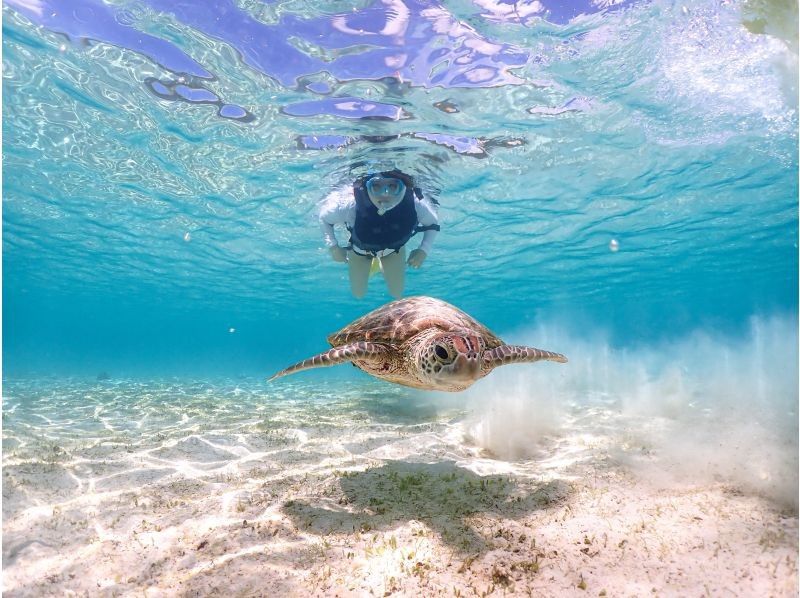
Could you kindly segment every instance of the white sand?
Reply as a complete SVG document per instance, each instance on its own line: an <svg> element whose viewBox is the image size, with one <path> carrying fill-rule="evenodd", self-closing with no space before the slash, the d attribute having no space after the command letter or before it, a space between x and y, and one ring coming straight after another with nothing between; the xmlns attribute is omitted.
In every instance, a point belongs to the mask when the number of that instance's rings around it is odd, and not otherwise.
<svg viewBox="0 0 800 598"><path fill-rule="evenodd" d="M138 596L475 595L599 596L797 596L798 522L795 508L722 480L680 480L656 451L620 443L629 422L610 406L575 406L552 433L537 440L536 455L512 460L493 459L479 433L482 416L436 406L437 398L404 399L402 392L391 399L395 414L369 413L370 398L349 407L279 407L278 401L216 415L185 403L180 410L190 418L147 428L146 420L159 415L153 411L124 433L110 416L95 432L75 433L75 424L20 424L13 413L5 420L3 488L3 596L134 595ZM135 429L148 432L141 442Z"/></svg>

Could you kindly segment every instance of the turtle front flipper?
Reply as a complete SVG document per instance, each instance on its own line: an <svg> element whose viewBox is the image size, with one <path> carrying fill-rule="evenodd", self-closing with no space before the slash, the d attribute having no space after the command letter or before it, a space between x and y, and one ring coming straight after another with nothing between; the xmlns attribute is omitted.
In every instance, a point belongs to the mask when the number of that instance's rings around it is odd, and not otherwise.
<svg viewBox="0 0 800 598"><path fill-rule="evenodd" d="M364 342L358 342L333 348L326 352L321 353L297 363L273 375L268 381L303 370L321 367L326 367L348 362L358 359L363 360L382 359L389 350L386 346L378 343Z"/></svg>
<svg viewBox="0 0 800 598"><path fill-rule="evenodd" d="M483 352L483 365L482 370L485 375L493 369L502 365L517 363L533 362L541 360L546 360L564 363L568 361L564 355L531 347L510 345L502 345L493 349Z"/></svg>

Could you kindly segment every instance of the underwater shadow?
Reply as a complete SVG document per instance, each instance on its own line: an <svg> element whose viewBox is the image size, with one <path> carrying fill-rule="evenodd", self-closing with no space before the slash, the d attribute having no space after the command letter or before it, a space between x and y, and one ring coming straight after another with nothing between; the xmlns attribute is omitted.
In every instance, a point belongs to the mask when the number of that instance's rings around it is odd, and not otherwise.
<svg viewBox="0 0 800 598"><path fill-rule="evenodd" d="M362 392L357 398L352 400L352 408L360 410L369 416L370 420L379 423L415 425L429 423L435 421L443 409L427 396L410 392L400 393L388 393L381 389Z"/></svg>
<svg viewBox="0 0 800 598"><path fill-rule="evenodd" d="M566 499L570 492L570 485L559 480L542 483L521 484L507 475L481 476L452 462L441 462L432 464L390 461L383 466L360 472L346 472L339 478L337 491L329 498L322 498L314 503L296 500L285 503L282 509L298 528L322 536L330 534L349 534L388 529L405 522L418 521L425 524L455 550L466 552L484 552L487 548L486 539L472 526L469 518L483 514L516 519L534 511L554 506Z"/></svg>

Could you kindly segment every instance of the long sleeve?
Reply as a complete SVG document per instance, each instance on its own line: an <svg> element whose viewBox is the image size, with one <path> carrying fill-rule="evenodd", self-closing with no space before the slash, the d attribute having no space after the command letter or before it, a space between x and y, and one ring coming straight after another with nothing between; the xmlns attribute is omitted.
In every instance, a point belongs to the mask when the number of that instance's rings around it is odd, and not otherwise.
<svg viewBox="0 0 800 598"><path fill-rule="evenodd" d="M416 205L417 218L420 225L425 226L438 225L439 221L436 213L426 200L416 201ZM434 241L439 231L435 230L428 230L423 232L423 238L420 244L419 248L429 255Z"/></svg>
<svg viewBox="0 0 800 598"><path fill-rule="evenodd" d="M349 189L343 189L332 192L324 201L319 214L319 218L320 226L326 247L335 247L339 244L335 235L334 226L338 224L352 227L355 215L355 211L354 200L348 196Z"/></svg>
<svg viewBox="0 0 800 598"><path fill-rule="evenodd" d="M329 223L321 217L320 220L320 226L322 230L324 243L328 247L335 247L339 244L335 236L334 228L333 224Z"/></svg>

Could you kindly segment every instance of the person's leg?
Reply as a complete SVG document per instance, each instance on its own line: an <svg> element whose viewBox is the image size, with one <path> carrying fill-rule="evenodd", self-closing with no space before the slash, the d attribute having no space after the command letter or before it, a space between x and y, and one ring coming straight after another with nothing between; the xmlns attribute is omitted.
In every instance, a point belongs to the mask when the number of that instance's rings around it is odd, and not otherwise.
<svg viewBox="0 0 800 598"><path fill-rule="evenodd" d="M406 261L406 256L405 247L402 247L397 253L393 253L382 258L381 259L383 274L386 283L390 294L397 299L403 295L404 288Z"/></svg>
<svg viewBox="0 0 800 598"><path fill-rule="evenodd" d="M362 298L366 293L370 269L372 262L372 256L365 256L359 255L352 251L348 251L348 260L349 276L352 294L357 298Z"/></svg>

